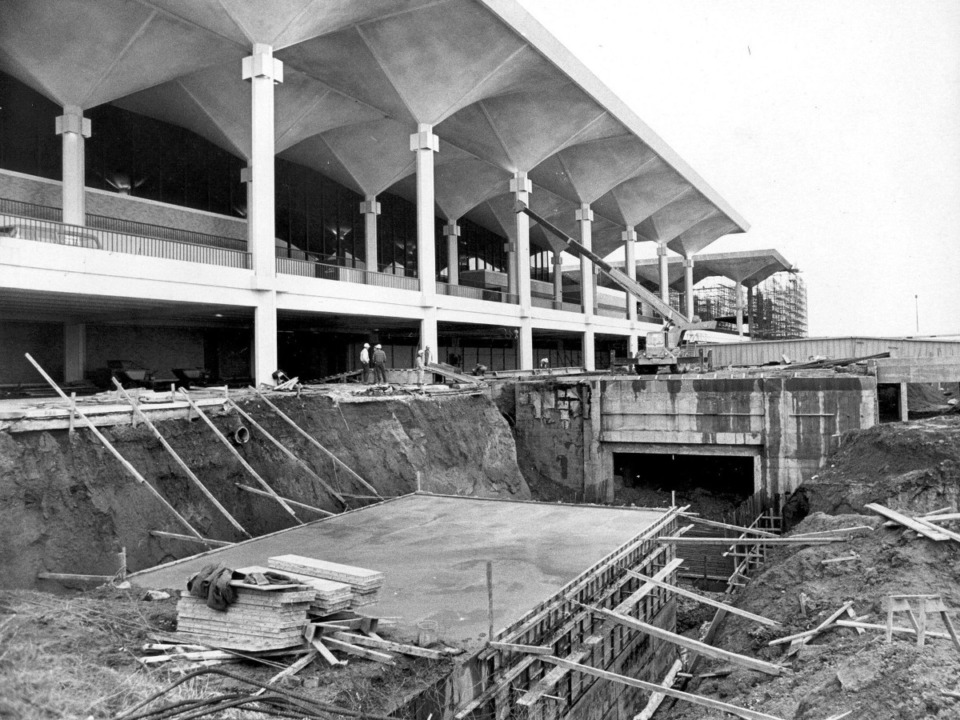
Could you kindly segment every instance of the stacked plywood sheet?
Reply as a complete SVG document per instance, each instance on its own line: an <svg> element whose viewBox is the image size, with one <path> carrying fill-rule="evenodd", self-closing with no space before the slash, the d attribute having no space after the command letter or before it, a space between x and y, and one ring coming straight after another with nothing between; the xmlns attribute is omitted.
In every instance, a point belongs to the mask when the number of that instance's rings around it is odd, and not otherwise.
<svg viewBox="0 0 960 720"><path fill-rule="evenodd" d="M348 584L284 570L283 574L295 582L313 589L316 595L309 609L311 613L326 616L350 608L354 590ZM238 572L245 574L274 572L269 568L258 566L252 566L238 569Z"/></svg>
<svg viewBox="0 0 960 720"><path fill-rule="evenodd" d="M379 599L379 593L384 581L384 574L378 571L295 555L283 555L267 559L269 567L283 572L292 573L348 584L353 592L351 607L355 608L376 603Z"/></svg>
<svg viewBox="0 0 960 720"><path fill-rule="evenodd" d="M233 581L230 585L236 588L236 600L221 612L207 606L205 600L188 594L182 595L178 603L178 636L188 641L223 648L254 651L288 648L301 643L304 629L308 621L307 612L314 600L316 590L300 585L278 585L256 586L246 585L239 581Z"/></svg>

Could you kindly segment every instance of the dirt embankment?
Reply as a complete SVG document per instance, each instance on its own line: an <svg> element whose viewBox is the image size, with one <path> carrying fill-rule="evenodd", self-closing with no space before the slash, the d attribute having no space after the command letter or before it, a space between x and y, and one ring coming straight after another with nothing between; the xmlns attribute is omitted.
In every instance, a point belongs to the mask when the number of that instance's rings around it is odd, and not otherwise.
<svg viewBox="0 0 960 720"><path fill-rule="evenodd" d="M948 637L929 637L921 648L911 633L896 634L892 643L887 643L883 632L867 628L862 635L852 628L834 627L816 636L795 655L788 655L788 644L769 646L768 641L814 628L848 601L861 621L884 626L888 595L940 595L955 625L960 624L960 542L934 542L900 526L885 528L882 517L854 512L873 500L911 514L948 507L956 510L960 483L960 419L942 418L872 428L846 437L841 448L829 459L826 472L802 488L790 502L795 526L790 535L859 526L868 526L841 543L816 546L785 546L773 552L762 570L733 601L739 607L783 623L782 627L772 629L729 615L716 643L721 648L785 665L785 672L777 678L738 668L723 677L704 680L695 692L787 720L820 720L850 711L848 720L903 720L921 718L940 720L960 717L960 701L942 694L943 690L956 691L960 668L960 655ZM665 720L703 720L724 717L680 702L664 715ZM927 630L945 635L946 629L937 613L927 615ZM723 664L713 661L701 667L701 673L720 670ZM902 613L895 618L897 626L911 628L910 620ZM960 532L959 522L947 526Z"/></svg>
<svg viewBox="0 0 960 720"><path fill-rule="evenodd" d="M111 575L117 568L116 553L125 546L131 571L201 551L199 544L150 536L152 529L183 534L189 532L144 488L140 486L87 430L78 430L72 438L64 431L0 434L0 587L32 587L39 571ZM280 398L278 405L302 427L386 497L414 492L419 471L422 490L440 493L525 499L531 494L518 469L514 443L509 428L493 404L482 396L337 402L322 396ZM238 489L237 484L261 487L201 421L183 419L158 422L159 430L204 484L250 534L258 535L286 528L295 522L275 501ZM106 428L105 433L120 451L204 537L233 541L243 537L194 486L143 425ZM242 457L282 496L337 513L343 509L336 499L252 427L250 443L237 447ZM369 495L367 491L262 403L251 401L239 403L254 419L342 494ZM218 428L231 434L239 422L234 413L214 417ZM321 515L306 509L296 509L302 521L316 520ZM348 498L351 508L370 501Z"/></svg>
<svg viewBox="0 0 960 720"><path fill-rule="evenodd" d="M787 526L801 520L807 513L820 512L831 514L862 512L865 504L876 502L895 509L921 513L948 506L957 507L960 502L960 416L947 416L903 423L886 423L845 436L840 447L828 460L826 469L806 483L790 499L783 510Z"/></svg>

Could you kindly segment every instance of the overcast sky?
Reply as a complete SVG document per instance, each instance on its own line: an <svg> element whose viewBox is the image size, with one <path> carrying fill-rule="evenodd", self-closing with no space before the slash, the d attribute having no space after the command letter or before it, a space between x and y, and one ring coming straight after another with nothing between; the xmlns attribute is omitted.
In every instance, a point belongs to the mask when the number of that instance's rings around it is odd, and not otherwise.
<svg viewBox="0 0 960 720"><path fill-rule="evenodd" d="M521 0L523 5L712 185L752 224L748 234L723 237L703 252L775 248L802 270L808 286L810 335L913 335L916 330L914 295L918 295L920 335L960 334L960 0ZM654 256L653 247L643 243L640 256Z"/></svg>

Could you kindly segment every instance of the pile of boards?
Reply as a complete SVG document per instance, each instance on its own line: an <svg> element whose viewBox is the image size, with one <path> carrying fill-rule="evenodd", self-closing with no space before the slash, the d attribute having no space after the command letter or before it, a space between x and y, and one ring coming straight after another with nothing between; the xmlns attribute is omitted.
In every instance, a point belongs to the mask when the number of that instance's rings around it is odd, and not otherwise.
<svg viewBox="0 0 960 720"><path fill-rule="evenodd" d="M268 558L268 568L281 572L317 589L318 597L337 598L337 602L342 602L341 598L347 597L351 608L361 607L378 602L380 590L384 582L384 574L380 572L297 555L285 555ZM331 605L336 603L331 599Z"/></svg>

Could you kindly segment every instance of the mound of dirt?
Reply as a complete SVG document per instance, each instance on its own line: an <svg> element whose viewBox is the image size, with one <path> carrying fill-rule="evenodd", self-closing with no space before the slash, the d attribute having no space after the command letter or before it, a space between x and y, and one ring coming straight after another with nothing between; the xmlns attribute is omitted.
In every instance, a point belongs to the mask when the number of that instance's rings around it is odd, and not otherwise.
<svg viewBox="0 0 960 720"><path fill-rule="evenodd" d="M948 506L956 507L960 499L960 416L947 416L903 423L887 423L846 435L837 451L828 459L825 470L805 483L788 501L784 508L784 525L789 528L809 513L823 512L831 515L862 512L865 504L875 502L897 509L919 514Z"/></svg>
<svg viewBox="0 0 960 720"><path fill-rule="evenodd" d="M960 716L960 702L941 694L941 690L956 690L960 655L949 639L929 638L923 647L917 647L913 635L896 635L892 644L886 644L883 631L833 627L814 638L797 654L787 658L787 645L768 646L769 641L816 627L849 600L854 600L853 611L865 622L883 625L886 617L885 598L892 594L940 594L957 623L956 608L960 608L960 543L930 541L902 528L884 528L881 517L856 515L827 516L817 512L801 523L793 534L865 525L869 528L840 543L805 547L787 546L774 552L760 574L746 587L736 601L736 606L784 623L775 630L729 614L716 644L723 649L784 664L786 671L777 678L740 668L725 677L703 681L696 692L788 720L821 720L852 710L848 720L900 720L926 718L943 720ZM679 702L664 716L670 720L702 720L725 716ZM928 616L928 630L946 632L937 614ZM727 664L715 662L700 665L703 673ZM823 564L824 560L855 556L852 560ZM896 624L909 627L907 618L900 616Z"/></svg>

